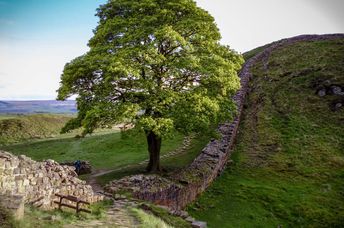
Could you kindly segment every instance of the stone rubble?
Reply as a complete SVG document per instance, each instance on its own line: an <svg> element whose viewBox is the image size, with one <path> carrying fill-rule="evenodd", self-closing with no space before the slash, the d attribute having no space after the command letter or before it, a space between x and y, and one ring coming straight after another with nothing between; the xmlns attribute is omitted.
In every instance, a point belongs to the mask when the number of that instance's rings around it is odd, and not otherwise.
<svg viewBox="0 0 344 228"><path fill-rule="evenodd" d="M89 161L80 161L81 167L80 165L80 170L78 174L79 175L88 174L92 173L92 167ZM69 166L73 168L74 171L75 169L75 162L77 161L67 161L60 163L60 165L65 166Z"/></svg>
<svg viewBox="0 0 344 228"><path fill-rule="evenodd" d="M12 212L15 218L19 219L23 218L24 214L24 203L23 196L21 195L11 195L13 196L5 195L0 195L0 203L2 207L7 209Z"/></svg>
<svg viewBox="0 0 344 228"><path fill-rule="evenodd" d="M193 228L207 228L207 223L202 221L195 221L191 223L192 227Z"/></svg>

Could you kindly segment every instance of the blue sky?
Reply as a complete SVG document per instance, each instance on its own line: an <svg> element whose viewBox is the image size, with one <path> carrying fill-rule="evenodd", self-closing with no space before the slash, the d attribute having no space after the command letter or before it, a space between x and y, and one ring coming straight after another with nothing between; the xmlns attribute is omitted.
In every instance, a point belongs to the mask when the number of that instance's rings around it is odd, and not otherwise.
<svg viewBox="0 0 344 228"><path fill-rule="evenodd" d="M0 0L0 100L37 99L54 99L56 96L56 90L59 85L59 78L65 63L87 51L87 43L93 34L92 30L96 27L98 19L94 16L99 5L105 3L106 0Z"/></svg>
<svg viewBox="0 0 344 228"><path fill-rule="evenodd" d="M76 42L84 42L86 38L92 36L92 28L94 28L97 22L97 18L94 16L96 8L102 3L107 2L103 0L32 0L0 0L0 39L8 39L12 41L23 40L49 40L49 42L58 42L62 40Z"/></svg>
<svg viewBox="0 0 344 228"><path fill-rule="evenodd" d="M87 43L92 35L92 30L96 27L98 19L94 16L99 5L105 3L107 0L0 0L0 100L56 99L56 90L59 86L60 76L65 64L74 58L83 54L88 50ZM227 44L239 52L243 52L264 44L283 38L303 34L344 33L344 1L340 0L221 0L196 0L199 5L210 12L215 18L223 37L222 43Z"/></svg>

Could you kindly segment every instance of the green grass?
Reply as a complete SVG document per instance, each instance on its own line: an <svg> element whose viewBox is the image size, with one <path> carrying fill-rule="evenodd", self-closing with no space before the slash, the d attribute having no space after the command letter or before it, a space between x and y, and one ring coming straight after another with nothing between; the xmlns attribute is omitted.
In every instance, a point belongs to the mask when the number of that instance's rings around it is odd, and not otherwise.
<svg viewBox="0 0 344 228"><path fill-rule="evenodd" d="M164 221L159 218L154 216L154 215L147 213L141 209L133 208L132 207L131 212L135 215L133 216L137 217L140 222L140 226L138 227L145 228L172 228L172 226L170 226L164 222Z"/></svg>
<svg viewBox="0 0 344 228"><path fill-rule="evenodd" d="M1 120L10 119L16 118L20 115L18 115L4 114L0 114L0 122Z"/></svg>
<svg viewBox="0 0 344 228"><path fill-rule="evenodd" d="M88 160L95 169L112 169L121 167L130 164L137 163L148 158L147 145L144 133L130 134L124 137L123 137L120 132L110 133L111 134L97 135L80 139L74 138L67 138L43 141L35 142L30 142L0 147L2 149L18 155L21 154L25 154L35 160L41 161L47 159L52 159L60 162L78 160ZM162 146L162 155L177 148L181 145L184 136L176 133L174 138L164 140Z"/></svg>
<svg viewBox="0 0 344 228"><path fill-rule="evenodd" d="M191 163L209 141L210 137L209 135L196 136L196 137L192 139L190 147L184 153L178 154L172 157L166 158L161 160L161 165L165 171L169 172L180 169L186 166ZM137 174L142 173L146 165L135 165L116 171L110 173L102 176L97 177L97 181L102 185L104 185L112 180L121 178L125 176ZM174 146L180 147L182 141L175 141L176 139L170 141L171 146L173 142L176 142ZM165 141L163 144L163 148L165 147L164 145L169 141ZM172 150L172 146L171 148L168 150ZM143 153L147 153L145 150ZM180 140L182 139L177 139Z"/></svg>
<svg viewBox="0 0 344 228"><path fill-rule="evenodd" d="M165 222L171 226L173 227L180 228L189 228L191 227L190 223L189 223L180 217L172 215L165 209L154 205L152 204L145 204L145 206L144 207L148 209L152 214L160 218Z"/></svg>
<svg viewBox="0 0 344 228"><path fill-rule="evenodd" d="M37 209L33 207L25 207L25 214L23 219L12 222L12 228L30 228L34 227L39 228L47 228L45 227L54 228L62 228L65 224L78 223L78 221L84 221L98 220L103 221L101 220L106 220L105 212L107 208L111 205L112 201L103 201L98 203L92 204L90 208L92 212L91 214L81 213L78 215L75 214L75 210L64 208L60 212L60 210L45 211Z"/></svg>
<svg viewBox="0 0 344 228"><path fill-rule="evenodd" d="M46 114L34 114L32 115L6 115L4 116L0 115L0 145L10 144L20 142L26 140L43 138L54 137L59 135L61 129L65 124L69 120L73 117L70 115Z"/></svg>
<svg viewBox="0 0 344 228"><path fill-rule="evenodd" d="M251 83L252 90L246 102L247 108L244 113L235 149L232 158L234 162L195 203L189 206L188 211L197 218L208 222L209 227L276 227L280 225L284 227L344 227L344 219L344 110L332 111L330 107L332 102L340 97L333 95L322 97L316 96L316 88L325 84L333 84L344 85L344 39L333 41L303 42L275 51L270 58L268 72L263 71L262 63L257 64L253 70L254 78Z"/></svg>
<svg viewBox="0 0 344 228"><path fill-rule="evenodd" d="M123 136L120 132L91 136L82 139L68 138L64 138L50 139L11 145L0 147L17 155L24 154L36 160L52 159L59 161L81 159L89 160L94 168L109 169L122 167L131 164L135 164L143 160L148 158L146 139L143 134L128 131ZM25 219L19 223L18 227L61 227L62 225L77 221L73 213L53 211L54 212L44 212L31 208L27 208ZM196 136L191 142L190 146L185 153L168 158L162 160L162 165L166 171L172 171L183 167L191 163L196 156L197 156L208 141L210 136L206 135ZM146 165L138 166L133 165L132 167L115 172L99 177L99 182L104 185L109 181L131 174L142 173ZM184 137L180 134L176 133L173 138L164 140L162 146L162 155L179 147L180 147ZM154 212L168 224L176 225L176 227L187 227L184 221L170 215L159 208L154 208ZM59 218L57 221L50 221L43 218L48 218L52 216ZM141 222L147 225L146 220ZM162 222L159 226L151 226L154 227L161 227Z"/></svg>
<svg viewBox="0 0 344 228"><path fill-rule="evenodd" d="M269 46L269 44L265 45L264 45L251 50L244 53L243 54L244 59L247 60L254 56L265 49L265 48Z"/></svg>
<svg viewBox="0 0 344 228"><path fill-rule="evenodd" d="M2 228L12 228L15 224L16 222L13 215L12 214L9 210L3 207L4 206L0 204L0 224Z"/></svg>

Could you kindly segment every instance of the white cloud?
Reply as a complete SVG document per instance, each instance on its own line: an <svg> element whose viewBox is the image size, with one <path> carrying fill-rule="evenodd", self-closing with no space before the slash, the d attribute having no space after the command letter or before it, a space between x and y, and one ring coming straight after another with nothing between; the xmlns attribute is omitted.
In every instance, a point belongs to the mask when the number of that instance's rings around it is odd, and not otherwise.
<svg viewBox="0 0 344 228"><path fill-rule="evenodd" d="M262 0L258 1L246 0L236 1L238 0L215 0L211 1L205 0L197 0L198 5L209 11L214 16L223 36L222 42L228 44L233 48L241 52L247 51L257 47L279 39L302 34L336 33L343 32L343 26L340 27L333 19L316 4L312 4L312 0ZM343 25L343 20L339 23Z"/></svg>

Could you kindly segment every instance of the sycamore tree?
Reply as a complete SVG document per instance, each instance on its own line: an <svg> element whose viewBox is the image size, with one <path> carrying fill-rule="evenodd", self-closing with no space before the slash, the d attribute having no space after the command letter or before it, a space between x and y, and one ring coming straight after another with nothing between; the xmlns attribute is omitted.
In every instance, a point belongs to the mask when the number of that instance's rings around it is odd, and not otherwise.
<svg viewBox="0 0 344 228"><path fill-rule="evenodd" d="M176 130L186 134L193 132L201 132L212 128L221 122L230 119L235 111L235 105L231 98L240 85L237 73L243 62L242 57L228 47L220 44L220 34L212 16L206 11L198 7L193 0L110 0L96 11L99 22L89 43L90 50L85 54L76 58L65 65L58 91L58 100L64 100L73 95L77 95L78 116L67 124L62 131L66 132L77 127L83 127L84 135L91 133L96 128L118 123L132 123L135 127L144 131L147 139L149 156L148 172L160 172L160 151L162 139Z"/></svg>

